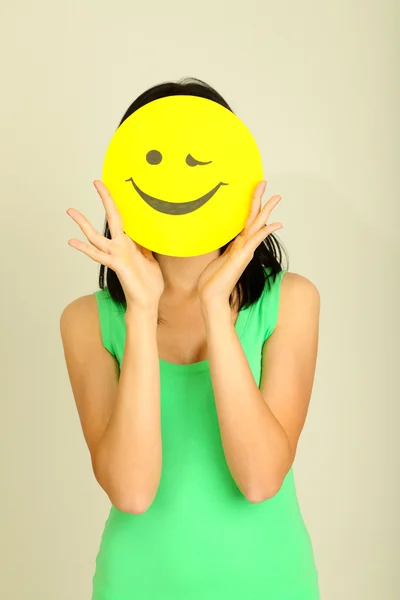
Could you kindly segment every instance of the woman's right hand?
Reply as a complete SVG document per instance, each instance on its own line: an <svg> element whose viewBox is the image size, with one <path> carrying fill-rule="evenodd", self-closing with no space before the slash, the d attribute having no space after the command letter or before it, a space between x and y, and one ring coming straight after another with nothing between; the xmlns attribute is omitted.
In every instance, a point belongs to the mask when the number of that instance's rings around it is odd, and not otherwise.
<svg viewBox="0 0 400 600"><path fill-rule="evenodd" d="M106 186L99 180L94 180L94 184L103 202L111 235L110 240L96 230L91 224L80 212L73 208L69 208L66 212L78 225L87 238L91 245L76 239L69 239L68 244L87 255L96 262L102 264L116 272L124 292L128 308L133 305L145 309L157 310L159 300L164 289L164 283L161 271L158 263L150 250L133 241L123 230L123 220L112 197Z"/></svg>

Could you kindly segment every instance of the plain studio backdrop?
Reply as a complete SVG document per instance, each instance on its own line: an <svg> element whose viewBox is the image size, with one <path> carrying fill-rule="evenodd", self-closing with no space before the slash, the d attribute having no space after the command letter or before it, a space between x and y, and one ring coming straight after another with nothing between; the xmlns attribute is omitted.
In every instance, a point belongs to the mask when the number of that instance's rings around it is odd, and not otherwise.
<svg viewBox="0 0 400 600"><path fill-rule="evenodd" d="M273 217L285 225L279 235L290 255L290 269L314 281L321 294L320 346L312 400L294 466L301 509L313 541L323 600L394 600L399 597L398 557L399 521L398 443L399 411L395 383L399 354L399 199L395 157L399 155L399 107L398 63L399 5L394 1L275 2L248 0L187 2L77 1L31 3L27 1L4 4L1 10L1 170L2 276L0 345L2 394L1 443L1 554L0 597L9 600L89 600L96 553L110 503L94 478L67 375L59 331L59 317L67 302L97 289L97 264L66 244L71 237L84 238L65 210L72 206L83 212L97 228L103 227L104 209L92 182L100 177L104 151L123 113L136 96L151 85L191 75L209 82L223 95L254 134L261 150L268 184L266 198L278 192L283 197Z"/></svg>

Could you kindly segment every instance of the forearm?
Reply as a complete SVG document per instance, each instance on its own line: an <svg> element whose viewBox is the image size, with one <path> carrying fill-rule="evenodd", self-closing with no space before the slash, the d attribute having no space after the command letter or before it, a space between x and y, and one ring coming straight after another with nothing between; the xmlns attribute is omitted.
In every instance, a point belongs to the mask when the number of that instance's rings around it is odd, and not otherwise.
<svg viewBox="0 0 400 600"><path fill-rule="evenodd" d="M117 399L111 417L97 449L95 460L96 476L114 504L126 512L142 512L150 505L157 491L161 474L161 455L160 394L159 367L157 343L157 311L145 313L137 312L131 314L127 311L125 316L126 328L126 339L123 360L120 374Z"/></svg>
<svg viewBox="0 0 400 600"><path fill-rule="evenodd" d="M292 461L288 439L284 430L269 408L256 383L232 321L230 307L215 307L203 307L203 313L207 334L207 342L212 382L225 457L233 477L244 495L251 501L259 501L272 496L277 492Z"/></svg>

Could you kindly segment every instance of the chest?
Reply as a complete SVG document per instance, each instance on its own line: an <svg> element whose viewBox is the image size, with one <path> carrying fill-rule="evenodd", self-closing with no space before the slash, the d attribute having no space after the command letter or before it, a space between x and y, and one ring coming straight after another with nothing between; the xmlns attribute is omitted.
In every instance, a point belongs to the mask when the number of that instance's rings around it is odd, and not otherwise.
<svg viewBox="0 0 400 600"><path fill-rule="evenodd" d="M206 331L200 306L198 303L186 304L181 303L174 306L170 306L160 305L160 322L157 329L157 338L159 357L165 361L180 364L190 364L208 359L207 346ZM232 323L235 323L237 316L237 312L232 310Z"/></svg>

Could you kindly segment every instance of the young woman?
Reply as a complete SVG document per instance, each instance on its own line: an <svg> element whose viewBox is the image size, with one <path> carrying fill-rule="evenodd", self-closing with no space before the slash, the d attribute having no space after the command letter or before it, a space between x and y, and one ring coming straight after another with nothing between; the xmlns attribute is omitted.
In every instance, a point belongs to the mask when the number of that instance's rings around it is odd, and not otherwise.
<svg viewBox="0 0 400 600"><path fill-rule="evenodd" d="M297 501L292 465L309 406L317 357L320 300L318 291L311 280L282 268L282 248L273 233L283 226L278 222L266 224L281 197L273 195L261 209L266 182L258 184L245 228L234 240L219 250L198 257L179 258L157 254L137 244L123 232L122 218L105 186L97 179L94 183L104 205L107 220L103 237L80 212L71 208L66 212L78 225L90 243L70 239L69 244L101 265L98 292L73 300L61 315L61 332L70 380L95 477L110 499L111 509L103 532L93 580L93 600L318 600L318 579L312 544ZM120 123L145 103L168 95L185 94L200 96L230 107L216 91L203 82L193 79L153 87L134 101Z"/></svg>

